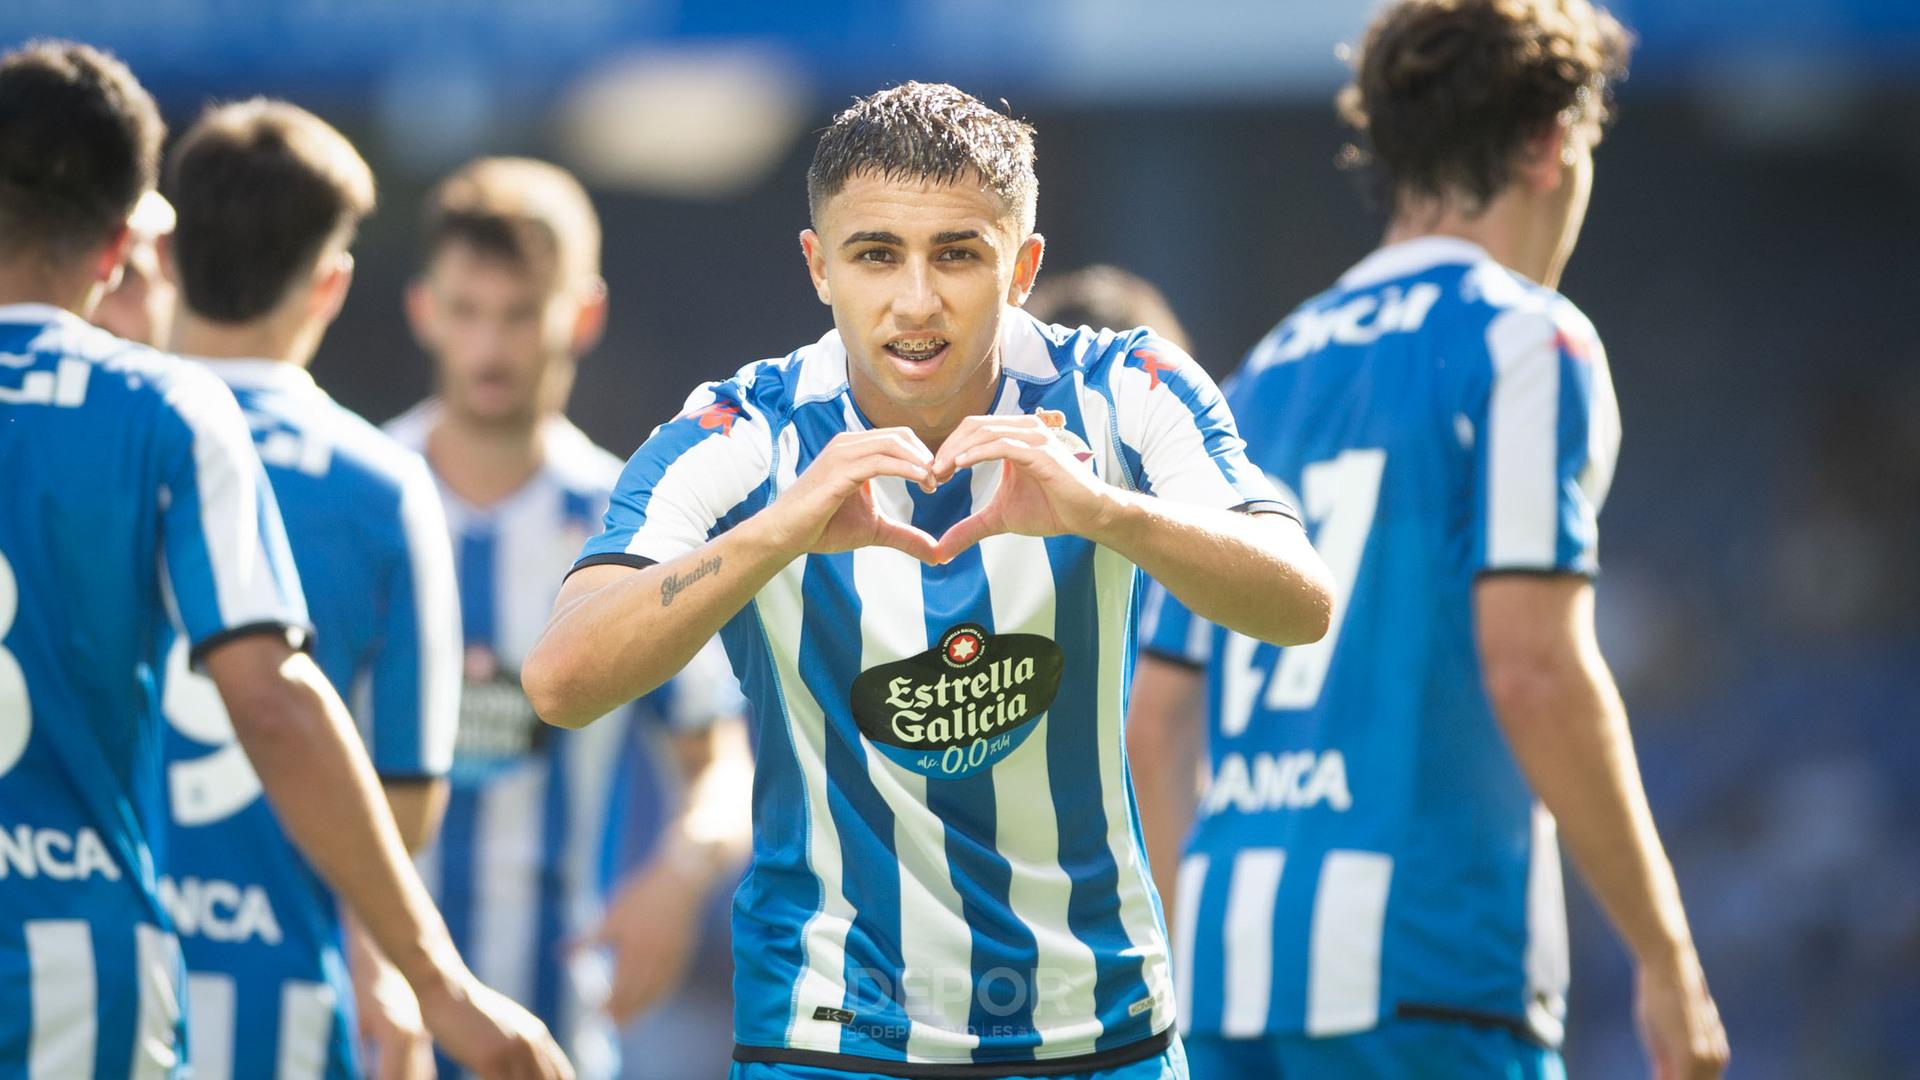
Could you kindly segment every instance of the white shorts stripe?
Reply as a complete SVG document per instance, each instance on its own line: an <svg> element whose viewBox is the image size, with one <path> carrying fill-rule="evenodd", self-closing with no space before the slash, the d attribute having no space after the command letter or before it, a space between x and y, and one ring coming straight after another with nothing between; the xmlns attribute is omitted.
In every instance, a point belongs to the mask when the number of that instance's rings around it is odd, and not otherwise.
<svg viewBox="0 0 1920 1080"><path fill-rule="evenodd" d="M288 979L282 984L276 1068L276 1080L316 1080L326 1075L330 1049L330 1038L337 1007L336 997L332 988L324 984Z"/></svg>
<svg viewBox="0 0 1920 1080"><path fill-rule="evenodd" d="M1266 1031L1272 980L1274 913L1278 886L1286 854L1277 848L1245 849L1236 855L1229 887L1223 943L1225 984L1222 1034L1230 1038L1256 1037Z"/></svg>
<svg viewBox="0 0 1920 1080"><path fill-rule="evenodd" d="M139 987L135 1040L128 1072L131 1080L167 1080L180 1063L180 1048L176 1042L182 1013L181 984L183 973L178 940L174 935L151 925L136 925L135 932Z"/></svg>
<svg viewBox="0 0 1920 1080"><path fill-rule="evenodd" d="M1377 1024L1380 1005L1381 950L1386 907L1393 866L1392 857L1380 853L1336 850L1328 852L1322 865L1314 905L1310 934L1306 1034L1316 1037L1366 1030Z"/></svg>
<svg viewBox="0 0 1920 1080"><path fill-rule="evenodd" d="M1193 854L1184 858L1180 864L1176 880L1174 945L1174 965L1180 1032L1185 1035L1191 1028L1194 1007L1193 972L1199 907L1209 862L1205 854Z"/></svg>
<svg viewBox="0 0 1920 1080"><path fill-rule="evenodd" d="M194 1080L233 1080L237 995L234 979L226 974L191 972L187 978L189 1045Z"/></svg>
<svg viewBox="0 0 1920 1080"><path fill-rule="evenodd" d="M30 970L33 1023L27 1072L31 1080L86 1080L93 1077L97 1035L96 972L90 926L83 920L34 920L23 925Z"/></svg>

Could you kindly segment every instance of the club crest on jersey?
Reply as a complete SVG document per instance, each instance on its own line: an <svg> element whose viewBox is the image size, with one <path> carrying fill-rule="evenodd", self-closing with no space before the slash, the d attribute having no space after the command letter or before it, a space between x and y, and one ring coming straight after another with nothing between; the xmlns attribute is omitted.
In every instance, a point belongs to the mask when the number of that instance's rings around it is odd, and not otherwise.
<svg viewBox="0 0 1920 1080"><path fill-rule="evenodd" d="M932 778L960 778L990 767L1020 745L1057 694L1064 663L1062 649L1052 640L1036 634L991 634L977 624L965 623L949 628L929 650L864 671L853 683L851 698L853 716L862 733L893 761Z"/></svg>

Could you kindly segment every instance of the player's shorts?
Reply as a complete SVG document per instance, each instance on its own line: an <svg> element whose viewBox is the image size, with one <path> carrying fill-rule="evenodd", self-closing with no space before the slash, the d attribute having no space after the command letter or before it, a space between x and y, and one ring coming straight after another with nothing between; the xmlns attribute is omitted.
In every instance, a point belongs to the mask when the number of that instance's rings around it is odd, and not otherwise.
<svg viewBox="0 0 1920 1080"><path fill-rule="evenodd" d="M1189 1080L1188 1059L1180 1039L1175 1035L1164 1054L1125 1065L1089 1072L1044 1077L1044 1080ZM764 1063L733 1063L728 1080L894 1080L879 1074L849 1072L810 1066ZM1001 1080L1043 1080L1020 1073Z"/></svg>
<svg viewBox="0 0 1920 1080"><path fill-rule="evenodd" d="M1191 1034L1186 1041L1192 1080L1401 1080L1416 1077L1422 1080L1566 1080L1559 1052L1535 1045L1504 1029L1444 1021L1394 1020L1368 1031L1340 1037L1310 1038L1303 1035L1278 1035L1254 1039L1232 1039Z"/></svg>

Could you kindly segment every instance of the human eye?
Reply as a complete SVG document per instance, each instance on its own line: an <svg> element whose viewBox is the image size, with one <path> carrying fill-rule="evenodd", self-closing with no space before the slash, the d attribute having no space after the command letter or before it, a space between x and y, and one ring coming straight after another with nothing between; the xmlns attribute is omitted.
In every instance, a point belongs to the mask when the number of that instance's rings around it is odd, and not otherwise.
<svg viewBox="0 0 1920 1080"><path fill-rule="evenodd" d="M854 256L855 261L865 263L882 264L894 261L893 251L884 247L874 247L857 251Z"/></svg>
<svg viewBox="0 0 1920 1080"><path fill-rule="evenodd" d="M948 248L940 252L937 257L938 260L948 262L959 262L977 260L979 255L968 248Z"/></svg>

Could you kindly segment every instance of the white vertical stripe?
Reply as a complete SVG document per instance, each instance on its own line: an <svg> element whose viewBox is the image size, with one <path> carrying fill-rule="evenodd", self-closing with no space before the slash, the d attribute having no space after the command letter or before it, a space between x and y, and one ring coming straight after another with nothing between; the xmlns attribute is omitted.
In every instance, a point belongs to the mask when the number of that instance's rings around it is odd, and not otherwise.
<svg viewBox="0 0 1920 1080"><path fill-rule="evenodd" d="M1321 867L1310 932L1306 1034L1314 1037L1343 1034L1370 1028L1378 1022L1383 928L1393 865L1391 856L1373 852L1334 850L1326 855Z"/></svg>
<svg viewBox="0 0 1920 1080"><path fill-rule="evenodd" d="M326 1074L329 1057L330 1037L337 1007L336 994L328 985L296 980L286 980L281 984L280 1019L275 1080L316 1080Z"/></svg>
<svg viewBox="0 0 1920 1080"><path fill-rule="evenodd" d="M229 628L283 616L284 607L261 534L258 503L259 461L245 421L229 389L212 374L197 368L184 368L166 397L191 432L201 532L209 559L216 604L223 624Z"/></svg>
<svg viewBox="0 0 1920 1080"><path fill-rule="evenodd" d="M1605 352L1596 337L1590 341L1591 386L1588 408L1588 462L1581 478L1581 484L1596 514L1605 503L1614 475L1621 439L1621 423L1617 398Z"/></svg>
<svg viewBox="0 0 1920 1080"><path fill-rule="evenodd" d="M1286 853L1277 848L1253 848L1240 851L1235 857L1229 889L1223 938L1224 968L1224 1000L1222 1034L1230 1038L1256 1037L1265 1033L1272 984L1273 922L1277 891Z"/></svg>
<svg viewBox="0 0 1920 1080"><path fill-rule="evenodd" d="M234 979L226 974L196 972L189 974L187 981L189 1046L193 1080L232 1080L234 1071L237 995Z"/></svg>
<svg viewBox="0 0 1920 1080"><path fill-rule="evenodd" d="M1555 819L1538 801L1533 808L1531 845L1527 887L1527 944L1524 959L1528 985L1527 1016L1530 1026L1549 1045L1558 1045L1563 1037L1570 966L1563 877Z"/></svg>
<svg viewBox="0 0 1920 1080"><path fill-rule="evenodd" d="M182 1013L180 996L183 972L178 941L175 936L154 926L142 924L135 927L138 992L138 1009L133 1048L128 1073L131 1080L166 1080L180 1063L180 1048L176 1042Z"/></svg>
<svg viewBox="0 0 1920 1080"><path fill-rule="evenodd" d="M519 1002L532 1001L538 944L535 916L546 857L542 850L547 770L544 755L534 755L508 773L488 783L479 795L473 861L471 933L466 955L475 974L488 985Z"/></svg>
<svg viewBox="0 0 1920 1080"><path fill-rule="evenodd" d="M622 708L581 729L568 733L563 781L567 784L571 819L559 865L566 881L563 887L563 932L570 936L590 931L602 913L599 879L600 859L611 823L626 809L612 807L611 788L627 742L632 711ZM559 959L563 991L559 996L556 1032L593 1032L604 1022L597 1010L604 1005L610 978L588 953L571 961ZM574 1053L581 1044L576 1037L564 1044ZM656 782L651 775L640 783ZM633 765L644 768L645 758Z"/></svg>
<svg viewBox="0 0 1920 1080"><path fill-rule="evenodd" d="M1152 1001L1151 1027L1158 1032L1175 1021L1175 1006L1167 944L1153 895L1144 843L1133 826L1132 796L1124 749L1123 716L1127 666L1134 640L1123 629L1131 625L1135 567L1122 556L1097 544L1093 548L1094 574L1099 620L1098 727L1097 744L1109 851L1115 863L1120 918L1130 943L1130 954L1140 956L1146 997Z"/></svg>
<svg viewBox="0 0 1920 1080"><path fill-rule="evenodd" d="M1511 310L1496 317L1485 332L1494 374L1487 420L1486 562L1491 567L1549 567L1554 565L1559 532L1557 463L1560 364L1552 321L1536 310Z"/></svg>
<svg viewBox="0 0 1920 1080"><path fill-rule="evenodd" d="M807 561L804 556L791 562L760 591L753 602L763 626L785 705L787 733L802 777L808 826L807 862L822 887L822 904L802 929L804 960L794 994L786 1041L789 1047L838 1052L842 1025L812 1018L818 1006L844 1007L845 940L854 914L842 888L843 861L839 837L828 810L824 714L799 675L797 645L801 635L803 578Z"/></svg>
<svg viewBox="0 0 1920 1080"><path fill-rule="evenodd" d="M423 769L441 773L450 766L456 737L462 668L462 647L456 585L445 512L431 475L423 464L408 470L401 490L400 515L411 572L419 670L419 759Z"/></svg>
<svg viewBox="0 0 1920 1080"><path fill-rule="evenodd" d="M1174 943L1173 963L1175 975L1180 1032L1185 1035L1191 1028L1194 1008L1193 971L1196 960L1196 941L1198 913L1209 862L1206 854L1191 854L1181 860L1176 880Z"/></svg>
<svg viewBox="0 0 1920 1080"><path fill-rule="evenodd" d="M1039 1051L1049 1057L1091 1053L1104 1029L1096 1010L1097 961L1091 948L1072 931L1068 917L1073 883L1060 861L1059 824L1053 811L1052 786L1047 751L1051 716L1043 713L1022 744L992 768L997 810L996 848L1010 866L1009 904L1012 911L1034 934L1037 949L1035 983L1030 989L1034 1026L1046 1034ZM996 634L1034 634L1049 638L1056 635L1056 602L1051 565L1043 538L1005 534L984 539L979 546L990 593ZM999 469L975 469L973 476L973 506L984 508L998 488Z"/></svg>
<svg viewBox="0 0 1920 1080"><path fill-rule="evenodd" d="M90 927L84 920L30 920L24 926L31 982L30 996L33 1021L27 1073L32 1080L84 1080L93 1076L98 1023L96 973Z"/></svg>
<svg viewBox="0 0 1920 1080"><path fill-rule="evenodd" d="M958 893L951 882L943 824L926 803L929 779L867 746L864 755L869 779L894 814L892 841L898 859L899 937L903 967L901 987L910 1024L906 1047L909 1060L956 1060L979 1043L977 1035L967 1031L973 990L971 970L971 936ZM861 670L866 670L922 652L928 647L919 561L892 549L871 546L853 552L853 575L858 596L868 599L861 611ZM881 511L901 521L910 519L911 501L902 479L878 478L872 486Z"/></svg>

